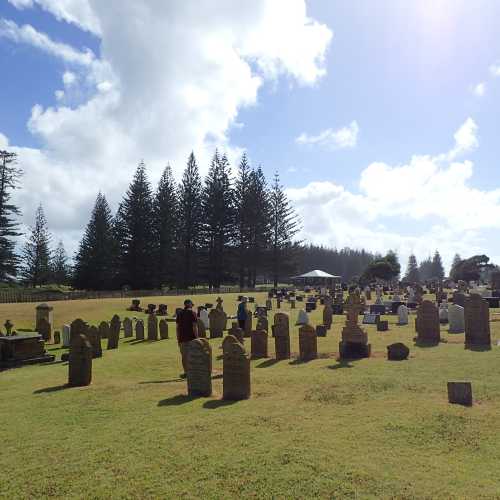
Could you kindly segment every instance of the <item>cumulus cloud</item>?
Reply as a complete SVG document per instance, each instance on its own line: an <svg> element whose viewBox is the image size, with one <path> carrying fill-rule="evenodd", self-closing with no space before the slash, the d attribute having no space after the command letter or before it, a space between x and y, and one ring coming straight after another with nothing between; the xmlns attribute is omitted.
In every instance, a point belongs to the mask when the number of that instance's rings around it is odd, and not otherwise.
<svg viewBox="0 0 500 500"><path fill-rule="evenodd" d="M472 88L472 90L473 94L477 97L482 97L485 95L486 91L486 83L482 82L480 82Z"/></svg>
<svg viewBox="0 0 500 500"><path fill-rule="evenodd" d="M157 180L167 162L171 163L177 176L183 170L188 153L194 149L203 171L215 145L227 149L230 155L236 155L241 149L228 143L227 132L243 107L257 104L259 90L267 81L285 78L299 85L313 85L325 74L324 59L333 34L328 27L307 16L305 0L257 0L252 2L223 0L214 5L212 0L155 2L124 2L120 0L10 0L19 8L39 7L53 14L57 19L73 24L94 34L100 39L100 53L76 49L28 26L19 26L8 19L1 22L1 34L14 42L29 44L60 59L65 64L64 89L55 89L54 104L46 108L34 102L28 127L42 145L41 150L12 146L17 151L25 173L23 190L16 195L29 224L37 204L42 200L51 225L56 231L77 234L85 223L97 191L102 190L116 207L139 160L145 160L153 181Z"/></svg>
<svg viewBox="0 0 500 500"><path fill-rule="evenodd" d="M296 207L302 220L303 229L300 237L313 242L339 247L367 248L384 253L390 248L397 250L404 266L410 253L414 252L421 259L433 253L437 247L441 252L446 263L450 264L456 251L465 256L484 251L481 235L485 230L500 228L500 189L484 191L472 187L470 183L473 173L473 163L468 160L460 162L454 161L458 154L465 154L477 147L477 125L469 118L455 133L455 145L452 151L438 156L413 156L407 164L395 166L380 162L370 164L361 172L358 192L352 192L333 182L313 182L302 188L287 189L288 194Z"/></svg>
<svg viewBox="0 0 500 500"><path fill-rule="evenodd" d="M491 65L489 69L490 70L490 74L494 77L500 77L500 63L495 63Z"/></svg>
<svg viewBox="0 0 500 500"><path fill-rule="evenodd" d="M357 121L352 121L349 125L336 130L329 128L324 130L316 135L310 135L304 132L299 135L296 139L296 144L304 145L315 146L330 150L353 148L357 145L357 141L359 132L359 127Z"/></svg>

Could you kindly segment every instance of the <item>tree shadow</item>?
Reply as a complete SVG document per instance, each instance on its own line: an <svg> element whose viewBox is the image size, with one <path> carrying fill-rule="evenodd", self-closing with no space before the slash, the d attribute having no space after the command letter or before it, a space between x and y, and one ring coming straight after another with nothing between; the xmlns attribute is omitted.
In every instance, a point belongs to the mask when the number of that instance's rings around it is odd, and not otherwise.
<svg viewBox="0 0 500 500"><path fill-rule="evenodd" d="M335 370L345 368L352 368L355 366L350 363L353 360L345 359L338 359L336 364L335 365L331 365L327 367L328 369Z"/></svg>
<svg viewBox="0 0 500 500"><path fill-rule="evenodd" d="M279 360L272 358L273 359L269 359L258 365L256 365L256 368L266 368L274 365L279 362Z"/></svg>
<svg viewBox="0 0 500 500"><path fill-rule="evenodd" d="M71 387L67 384L56 386L35 390L32 394L39 394L57 392Z"/></svg>
<svg viewBox="0 0 500 500"><path fill-rule="evenodd" d="M185 395L177 395L160 401L159 401L157 406L161 407L166 406L179 406L183 404L188 403L198 398L196 397Z"/></svg>
<svg viewBox="0 0 500 500"><path fill-rule="evenodd" d="M221 399L217 400L210 400L206 402L203 404L203 408L208 409L216 409L218 408L232 405L238 402L238 400L226 400Z"/></svg>

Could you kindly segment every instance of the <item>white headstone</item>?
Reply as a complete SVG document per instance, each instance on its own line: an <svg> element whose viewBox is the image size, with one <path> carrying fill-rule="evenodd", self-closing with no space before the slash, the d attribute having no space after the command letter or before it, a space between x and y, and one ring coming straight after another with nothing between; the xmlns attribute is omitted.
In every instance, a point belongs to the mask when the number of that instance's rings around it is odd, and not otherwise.
<svg viewBox="0 0 500 500"><path fill-rule="evenodd" d="M210 325L208 312L206 309L202 309L199 316L201 321L202 321L205 326L206 330L207 328L208 330Z"/></svg>
<svg viewBox="0 0 500 500"><path fill-rule="evenodd" d="M408 323L408 308L404 305L400 305L398 308L397 312L398 316L398 325L407 325Z"/></svg>
<svg viewBox="0 0 500 500"><path fill-rule="evenodd" d="M63 325L62 332L62 347L69 347L70 345L70 337L71 329L70 325Z"/></svg>
<svg viewBox="0 0 500 500"><path fill-rule="evenodd" d="M442 302L439 307L439 319L441 323L445 323L448 322L448 306L447 302Z"/></svg>
<svg viewBox="0 0 500 500"><path fill-rule="evenodd" d="M464 333L465 329L464 316L464 308L461 306L455 304L451 304L448 309L449 333Z"/></svg>
<svg viewBox="0 0 500 500"><path fill-rule="evenodd" d="M296 325L309 325L309 317L305 310L301 309L299 312L297 320Z"/></svg>

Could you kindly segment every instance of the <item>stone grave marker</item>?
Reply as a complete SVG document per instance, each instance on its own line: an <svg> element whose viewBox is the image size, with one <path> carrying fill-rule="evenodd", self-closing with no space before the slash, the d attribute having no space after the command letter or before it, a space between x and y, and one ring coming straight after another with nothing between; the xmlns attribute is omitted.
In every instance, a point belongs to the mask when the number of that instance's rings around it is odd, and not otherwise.
<svg viewBox="0 0 500 500"><path fill-rule="evenodd" d="M379 314L368 313L364 313L363 318L362 324L375 325L379 322L380 318Z"/></svg>
<svg viewBox="0 0 500 500"><path fill-rule="evenodd" d="M223 349L223 400L239 400L248 399L251 393L250 370L250 358L247 354L244 347L235 337L228 335L224 340L222 345Z"/></svg>
<svg viewBox="0 0 500 500"><path fill-rule="evenodd" d="M99 328L100 334L102 339L108 339L109 333L109 327L110 329L108 322L104 321L103 321L99 324Z"/></svg>
<svg viewBox="0 0 500 500"><path fill-rule="evenodd" d="M472 294L466 298L464 310L465 330L465 347L473 349L476 348L491 348L491 341L489 315L489 305L480 295Z"/></svg>
<svg viewBox="0 0 500 500"><path fill-rule="evenodd" d="M309 317L306 311L302 309L300 309L298 315L297 320L295 324L296 326L307 325L309 324Z"/></svg>
<svg viewBox="0 0 500 500"><path fill-rule="evenodd" d="M249 338L250 338L252 329L252 325L253 321L252 314L250 311L247 311L247 314L245 322L244 331L244 337Z"/></svg>
<svg viewBox="0 0 500 500"><path fill-rule="evenodd" d="M302 325L299 330L299 355L301 361L307 361L317 359L318 354L317 351L317 337L315 329L309 325Z"/></svg>
<svg viewBox="0 0 500 500"><path fill-rule="evenodd" d="M269 330L268 321L267 317L263 316L259 316L257 319L256 331L257 330L265 330L267 334Z"/></svg>
<svg viewBox="0 0 500 500"><path fill-rule="evenodd" d="M114 315L110 323L110 327L109 328L107 349L109 350L118 348L119 340L119 336L121 327L121 323L120 319L118 315Z"/></svg>
<svg viewBox="0 0 500 500"><path fill-rule="evenodd" d="M123 321L124 337L127 338L133 337L133 327L131 318L125 317Z"/></svg>
<svg viewBox="0 0 500 500"><path fill-rule="evenodd" d="M45 303L41 303L36 308L36 316L35 329L42 337L44 341L49 342L51 341L51 337L53 321L53 307ZM47 329L46 325L42 326L44 334L49 336L45 337L40 331L40 320L44 320L50 325Z"/></svg>
<svg viewBox="0 0 500 500"><path fill-rule="evenodd" d="M244 342L244 334L243 330L239 327L237 322L233 322L231 327L228 331L228 335L231 335L238 339L239 342L243 344Z"/></svg>
<svg viewBox="0 0 500 500"><path fill-rule="evenodd" d="M471 382L447 382L448 399L449 403L454 404L458 404L466 406L473 406L472 389Z"/></svg>
<svg viewBox="0 0 500 500"><path fill-rule="evenodd" d="M464 333L465 329L465 325L464 308L456 304L451 304L448 309L449 330L447 331L451 334L459 334Z"/></svg>
<svg viewBox="0 0 500 500"><path fill-rule="evenodd" d="M398 319L397 325L401 326L408 325L408 320L409 310L407 306L403 304L399 306L397 311Z"/></svg>
<svg viewBox="0 0 500 500"><path fill-rule="evenodd" d="M209 322L210 338L219 338L223 336L223 332L225 328L227 319L227 315L222 309L217 306L216 308L211 310L209 314Z"/></svg>
<svg viewBox="0 0 500 500"><path fill-rule="evenodd" d="M148 316L147 331L147 337L148 341L157 341L158 339L158 319L156 315L154 314L149 314Z"/></svg>
<svg viewBox="0 0 500 500"><path fill-rule="evenodd" d="M164 340L169 338L169 330L168 323L165 319L161 319L159 322L159 330L160 340Z"/></svg>
<svg viewBox="0 0 500 500"><path fill-rule="evenodd" d="M268 335L267 331L263 330L253 330L251 336L251 356L253 359L264 358L268 358Z"/></svg>
<svg viewBox="0 0 500 500"><path fill-rule="evenodd" d="M92 358L98 358L102 357L102 352L101 337L99 333L99 329L95 326L88 326L86 335L92 347Z"/></svg>
<svg viewBox="0 0 500 500"><path fill-rule="evenodd" d="M462 307L464 307L465 303L466 296L463 292L459 291L457 291L453 293L453 303Z"/></svg>
<svg viewBox="0 0 500 500"><path fill-rule="evenodd" d="M410 351L406 345L402 343L395 343L387 346L387 356L388 360L393 361L400 361L405 360L408 358Z"/></svg>
<svg viewBox="0 0 500 500"><path fill-rule="evenodd" d="M323 324L328 328L326 329L330 329L331 325L332 325L333 311L332 307L330 303L326 303L323 310Z"/></svg>
<svg viewBox="0 0 500 500"><path fill-rule="evenodd" d="M283 322L273 325L272 329L275 340L275 344L276 360L290 359L290 341L289 328L287 322Z"/></svg>
<svg viewBox="0 0 500 500"><path fill-rule="evenodd" d="M37 332L42 338L45 342L47 342L51 341L52 337L51 324L43 317L38 320L37 325Z"/></svg>
<svg viewBox="0 0 500 500"><path fill-rule="evenodd" d="M417 345L428 345L426 346L437 345L440 341L440 327L438 311L434 303L428 300L423 300L417 311L417 315L415 323L417 335L416 340Z"/></svg>
<svg viewBox="0 0 500 500"><path fill-rule="evenodd" d="M82 334L76 334L72 333L71 340L68 362L69 360L68 371L68 385L74 387L90 385L92 378L92 347L86 336ZM75 320L72 324L72 329L75 333L83 328L78 322L84 323L82 320Z"/></svg>
<svg viewBox="0 0 500 500"><path fill-rule="evenodd" d="M328 329L327 329L326 325L317 325L316 328L316 336L319 337L326 337Z"/></svg>
<svg viewBox="0 0 500 500"><path fill-rule="evenodd" d="M144 340L145 336L144 323L142 319L140 319L136 321L135 330L136 334L135 336L136 340Z"/></svg>
<svg viewBox="0 0 500 500"><path fill-rule="evenodd" d="M368 337L366 332L358 324L358 316L365 311L365 301L360 295L359 291L355 290L349 294L345 304L346 312L346 322L342 331L341 340L339 344L339 351L340 359L348 359L370 357L371 351L371 346L368 342Z"/></svg>
<svg viewBox="0 0 500 500"><path fill-rule="evenodd" d="M61 335L60 331L54 331L53 340L55 345L59 345L61 342Z"/></svg>
<svg viewBox="0 0 500 500"><path fill-rule="evenodd" d="M68 324L64 325L63 324L62 333L62 347L64 347L65 348L70 346L70 325L66 325Z"/></svg>
<svg viewBox="0 0 500 500"><path fill-rule="evenodd" d="M377 324L377 331L380 332L385 332L389 330L388 326L389 324L387 320L380 320Z"/></svg>
<svg viewBox="0 0 500 500"><path fill-rule="evenodd" d="M210 397L212 394L212 350L208 341L203 338L198 338L189 342L187 348L187 384L189 397Z"/></svg>
<svg viewBox="0 0 500 500"><path fill-rule="evenodd" d="M198 337L201 338L206 338L206 327L204 322L200 316L197 320Z"/></svg>
<svg viewBox="0 0 500 500"><path fill-rule="evenodd" d="M440 306L438 311L440 324L448 324L448 306L447 302L441 302Z"/></svg>

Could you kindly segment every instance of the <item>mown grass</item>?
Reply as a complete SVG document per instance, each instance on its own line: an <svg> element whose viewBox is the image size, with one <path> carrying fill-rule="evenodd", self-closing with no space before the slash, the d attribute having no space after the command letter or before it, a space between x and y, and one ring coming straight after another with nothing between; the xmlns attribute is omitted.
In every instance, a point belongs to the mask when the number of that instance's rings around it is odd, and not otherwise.
<svg viewBox="0 0 500 500"><path fill-rule="evenodd" d="M443 326L444 343L432 348L413 347L413 317L408 327L398 327L390 316L390 332L378 334L373 326L366 326L372 346L373 358L345 363L335 360L343 317L336 317L327 337L317 339L321 358L307 363L267 360L252 360L252 399L233 403L221 401L222 383L221 339L211 340L214 364L213 398L188 399L185 381L179 379L180 362L172 328L170 340L134 343L122 339L118 350L104 352L104 357L94 361L91 387L66 389L67 365L63 363L26 367L0 373L2 440L0 494L3 498L226 498L245 497L268 498L500 498L498 471L500 444L497 421L500 408L500 352L495 342L500 338L500 323L492 322L493 350L486 352L471 352L463 349L463 335L448 335ZM53 303L56 328L80 316L94 325L116 313L125 318L129 299ZM447 404L446 385L447 380L472 380L476 405L468 408ZM19 329L34 327L34 304L0 305L0 321L10 318ZM387 362L385 346L401 340L411 347L411 358L404 362ZM184 298L144 298L143 303L168 303L171 312ZM224 296L225 311L236 312L235 295ZM298 352L298 329L292 328L292 352ZM215 297L193 297L197 303L214 302ZM314 325L320 321L321 310L311 314ZM62 350L48 346L58 357ZM297 313L286 308L294 320ZM271 357L275 347L270 341Z"/></svg>

